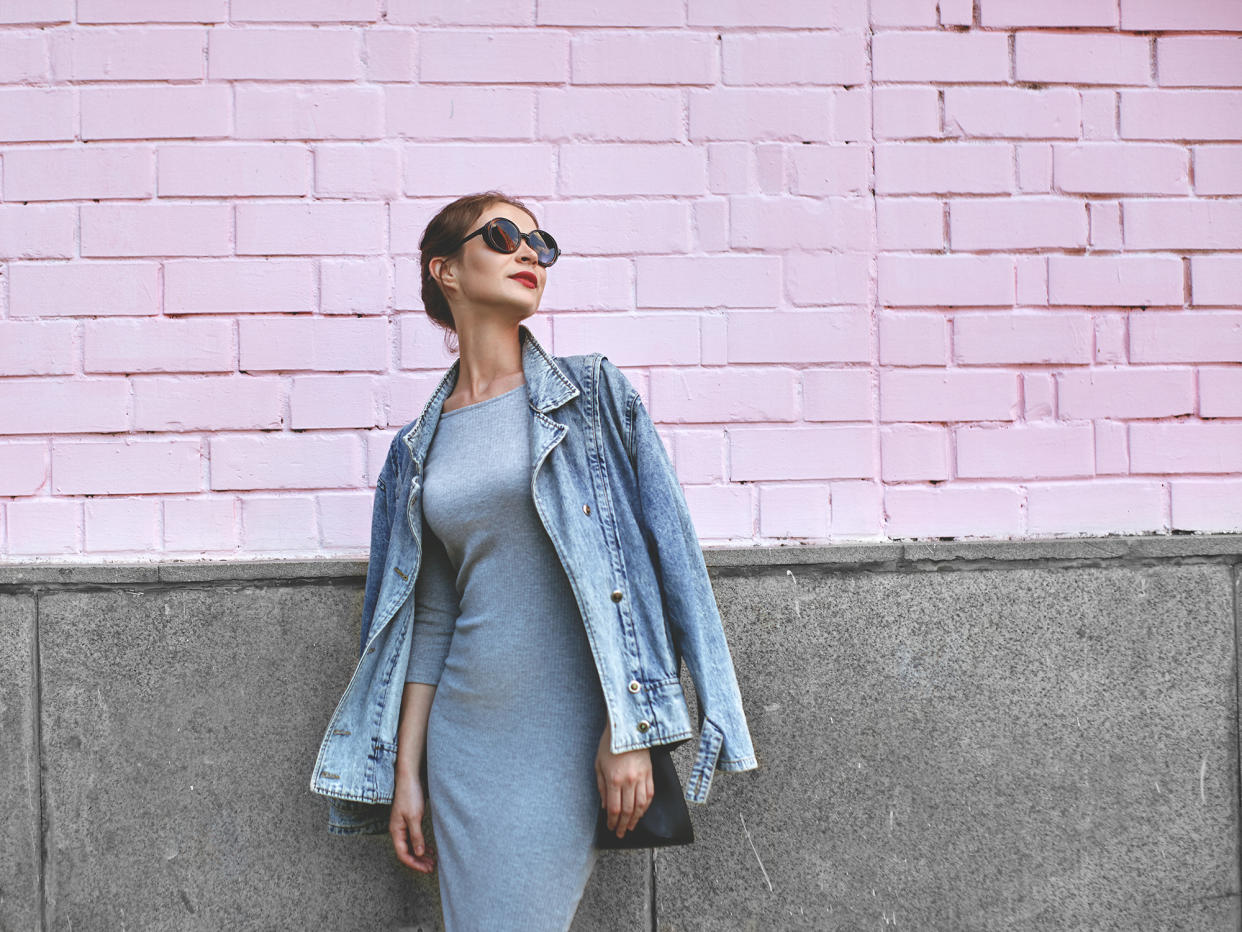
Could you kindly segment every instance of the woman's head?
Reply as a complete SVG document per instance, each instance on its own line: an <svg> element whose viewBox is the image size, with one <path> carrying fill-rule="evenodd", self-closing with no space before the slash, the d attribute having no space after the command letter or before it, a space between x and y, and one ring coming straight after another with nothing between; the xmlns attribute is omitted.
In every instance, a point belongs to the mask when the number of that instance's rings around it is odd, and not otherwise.
<svg viewBox="0 0 1242 932"><path fill-rule="evenodd" d="M421 294L427 317L450 333L457 333L458 318L453 314L474 313L484 308L495 308L514 311L522 317L530 317L537 309L546 283L547 269L538 264L536 254L528 242L520 241L515 253L502 253L490 248L481 235L468 237L493 218L502 217L512 220L523 234L538 228L536 218L525 204L494 189L459 198L441 209L428 224L420 240ZM533 274L537 286L532 289L512 276L523 272Z"/></svg>

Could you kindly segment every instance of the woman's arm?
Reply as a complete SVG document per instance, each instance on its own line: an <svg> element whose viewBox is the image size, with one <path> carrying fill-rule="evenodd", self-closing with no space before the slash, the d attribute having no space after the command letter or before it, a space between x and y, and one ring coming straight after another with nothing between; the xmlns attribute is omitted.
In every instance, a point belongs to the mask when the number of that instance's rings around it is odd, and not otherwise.
<svg viewBox="0 0 1242 932"><path fill-rule="evenodd" d="M404 689L398 729L394 795L389 827L397 857L405 865L424 873L430 873L434 868L434 851L427 849L422 829L426 798L420 772L424 755L428 719L437 686L425 683L407 682Z"/></svg>

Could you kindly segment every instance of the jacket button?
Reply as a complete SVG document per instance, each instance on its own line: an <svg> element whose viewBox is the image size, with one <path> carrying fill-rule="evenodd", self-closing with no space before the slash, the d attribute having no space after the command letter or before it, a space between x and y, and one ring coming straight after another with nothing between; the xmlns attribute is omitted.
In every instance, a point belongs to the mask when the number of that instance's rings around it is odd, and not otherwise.
<svg viewBox="0 0 1242 932"><path fill-rule="evenodd" d="M583 507L584 514L590 515L591 509L589 504L584 504Z"/></svg>
<svg viewBox="0 0 1242 932"><path fill-rule="evenodd" d="M637 728L640 732L645 732L650 728L650 724L647 720L643 720L638 723Z"/></svg>
<svg viewBox="0 0 1242 932"><path fill-rule="evenodd" d="M612 601L617 602L621 601L623 597L622 591L620 589L616 589L611 593L611 597Z"/></svg>
<svg viewBox="0 0 1242 932"><path fill-rule="evenodd" d="M631 693L636 693L640 691L641 687L640 683L636 680L631 680L628 687Z"/></svg>

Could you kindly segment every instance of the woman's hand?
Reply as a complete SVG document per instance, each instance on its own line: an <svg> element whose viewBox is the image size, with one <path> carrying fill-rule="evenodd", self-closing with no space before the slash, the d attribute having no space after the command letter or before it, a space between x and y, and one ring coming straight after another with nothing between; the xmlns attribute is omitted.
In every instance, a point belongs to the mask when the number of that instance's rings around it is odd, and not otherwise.
<svg viewBox="0 0 1242 932"><path fill-rule="evenodd" d="M404 774L399 771L396 775L393 804L391 810L389 830L397 857L405 865L415 870L430 874L434 869L435 850L426 845L423 835L422 824L425 808L423 788L417 775Z"/></svg>
<svg viewBox="0 0 1242 932"><path fill-rule="evenodd" d="M602 807L608 810L607 825L610 831L615 829L618 839L634 827L649 806L654 794L654 786L649 750L644 748L614 754L610 749L610 724L606 724L604 732L600 740L595 766Z"/></svg>

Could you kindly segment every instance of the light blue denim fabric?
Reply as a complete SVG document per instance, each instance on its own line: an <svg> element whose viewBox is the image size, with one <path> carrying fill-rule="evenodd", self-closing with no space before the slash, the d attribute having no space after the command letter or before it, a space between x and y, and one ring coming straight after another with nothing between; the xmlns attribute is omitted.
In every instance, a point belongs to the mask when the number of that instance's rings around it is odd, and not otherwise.
<svg viewBox="0 0 1242 932"><path fill-rule="evenodd" d="M525 325L519 325L523 367L532 419L531 484L535 507L565 570L583 618L609 712L612 752L685 742L694 736L678 673L684 660L696 690L699 712L699 747L684 793L688 802L706 803L715 770L744 771L758 767L731 657L700 545L676 473L637 390L614 364L598 353L562 357L550 355ZM417 419L396 434L377 482L357 666L323 736L310 784L311 791L329 797L329 833L344 835L385 833L393 795L396 735L413 632L414 590L420 563L423 527L421 471L444 402L456 385L460 360L454 360Z"/></svg>

